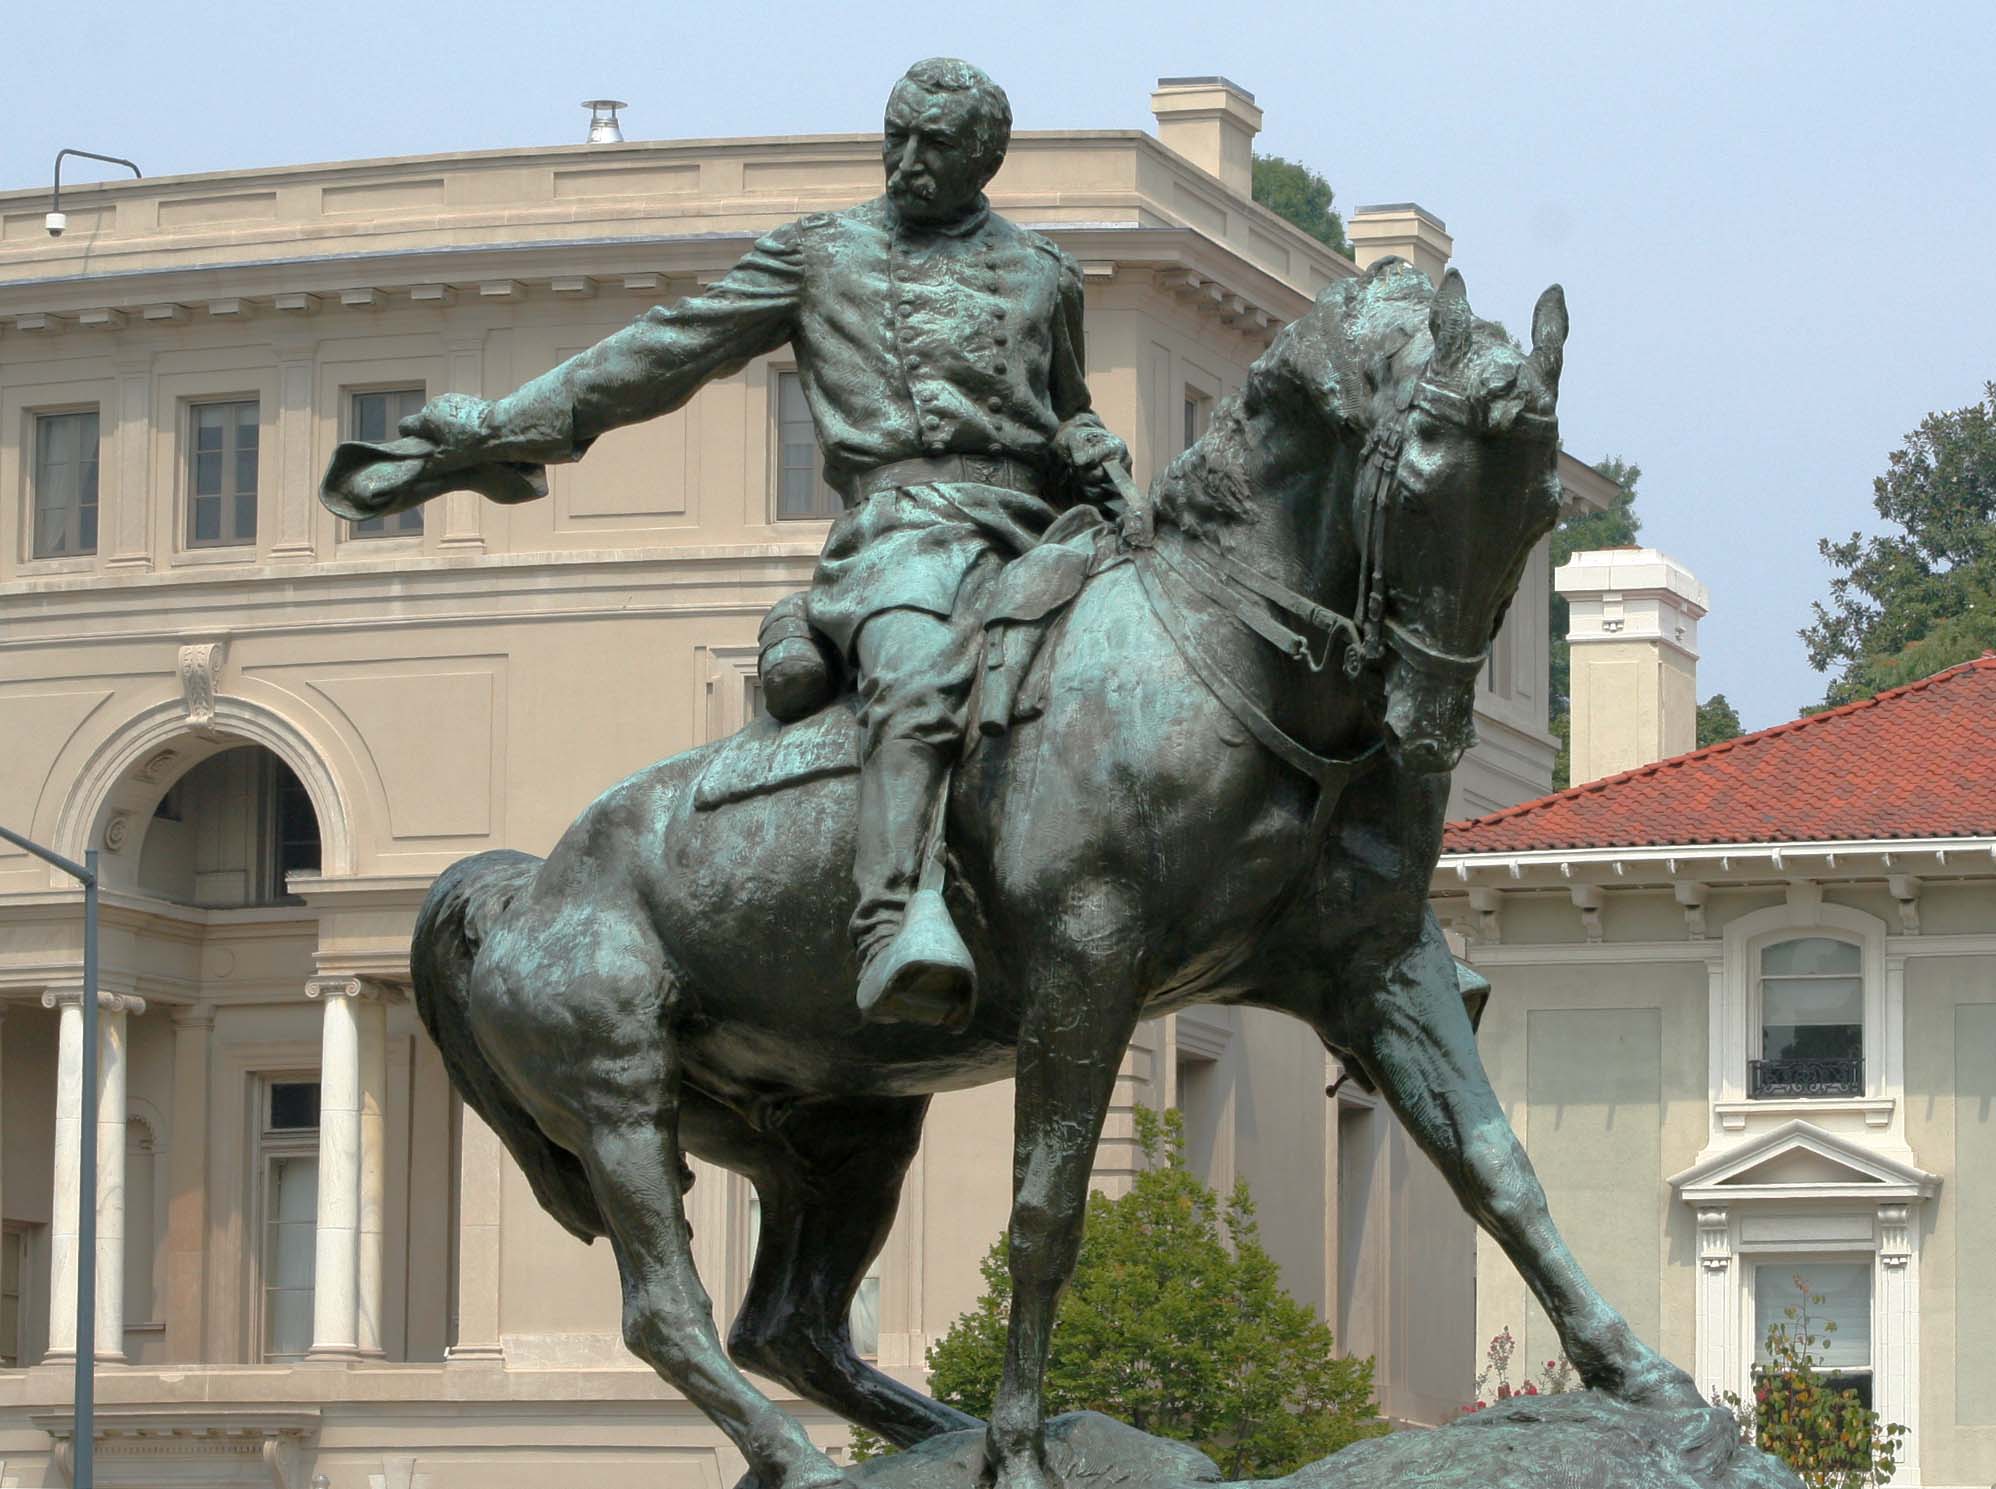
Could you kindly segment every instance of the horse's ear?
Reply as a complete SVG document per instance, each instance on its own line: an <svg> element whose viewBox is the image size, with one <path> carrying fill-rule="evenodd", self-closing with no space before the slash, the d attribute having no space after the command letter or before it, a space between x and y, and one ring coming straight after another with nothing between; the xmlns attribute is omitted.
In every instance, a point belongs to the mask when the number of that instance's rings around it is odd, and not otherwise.
<svg viewBox="0 0 1996 1489"><path fill-rule="evenodd" d="M1471 344L1474 318L1469 306L1465 283L1460 273L1451 267L1431 302L1429 327L1434 346L1433 363L1436 370L1446 370L1460 363L1467 353Z"/></svg>
<svg viewBox="0 0 1996 1489"><path fill-rule="evenodd" d="M1569 320L1561 286L1554 284L1543 293L1535 307L1532 323L1532 358L1550 390L1556 395L1563 363L1563 346L1568 334Z"/></svg>

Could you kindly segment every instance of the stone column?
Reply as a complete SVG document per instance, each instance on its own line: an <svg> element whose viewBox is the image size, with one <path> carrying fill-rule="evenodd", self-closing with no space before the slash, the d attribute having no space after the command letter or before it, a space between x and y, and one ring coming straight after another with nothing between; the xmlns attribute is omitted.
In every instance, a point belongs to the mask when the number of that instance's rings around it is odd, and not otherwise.
<svg viewBox="0 0 1996 1489"><path fill-rule="evenodd" d="M1729 1215L1725 1206L1701 1205L1697 1210L1699 1258L1694 1375L1699 1392L1709 1400L1717 1392L1745 1389L1744 1372L1739 1370L1736 1355L1740 1282L1735 1264Z"/></svg>
<svg viewBox="0 0 1996 1489"><path fill-rule="evenodd" d="M387 1084L386 1059L386 999L366 996L355 1003L359 1084L359 1148L356 1275L356 1347L362 1357L382 1358L383 1228L386 1154L384 1101Z"/></svg>
<svg viewBox="0 0 1996 1489"><path fill-rule="evenodd" d="M58 1065L56 1085L51 1232L51 1276L48 1361L74 1360L76 1345L76 1309L79 1261L82 1076L82 988L78 986L44 991L42 1005L59 1010Z"/></svg>
<svg viewBox="0 0 1996 1489"><path fill-rule="evenodd" d="M357 1352L358 1244L361 1140L360 1043L356 1004L363 994L363 981L355 977L313 978L306 987L307 997L319 1001L323 1007L313 1332L310 1358L351 1359Z"/></svg>
<svg viewBox="0 0 1996 1489"><path fill-rule="evenodd" d="M124 1330L125 1176L127 1112L127 1013L143 1013L144 1001L132 995L100 994L97 1112L98 1134L96 1268L95 1284L96 1359L122 1363Z"/></svg>
<svg viewBox="0 0 1996 1489"><path fill-rule="evenodd" d="M461 1121L458 1170L457 1273L452 1341L447 1350L447 1362L458 1364L501 1361L504 1357L500 1337L501 1191L504 1157L500 1139L473 1109L458 1102Z"/></svg>
<svg viewBox="0 0 1996 1489"><path fill-rule="evenodd" d="M203 1003L174 1009L173 1141L170 1151L169 1201L166 1234L165 1319L167 1360L176 1363L201 1361L205 1344L205 1262L208 1135L209 1055L215 1020L214 1004Z"/></svg>
<svg viewBox="0 0 1996 1489"><path fill-rule="evenodd" d="M126 1072L126 1014L144 1012L144 1001L133 995L99 992L98 1105L98 1163L96 1192L91 1198L97 1213L95 1314L96 1358L108 1362L123 1362L123 1280ZM81 986L44 991L43 1005L60 1009L52 1202L49 1361L73 1360L76 1348L75 1313L79 1272L83 1059Z"/></svg>

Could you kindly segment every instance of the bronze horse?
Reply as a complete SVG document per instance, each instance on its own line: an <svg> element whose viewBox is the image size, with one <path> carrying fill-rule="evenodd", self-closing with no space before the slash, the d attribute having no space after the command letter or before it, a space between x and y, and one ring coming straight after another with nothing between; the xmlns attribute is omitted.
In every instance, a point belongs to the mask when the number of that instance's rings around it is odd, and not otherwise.
<svg viewBox="0 0 1996 1489"><path fill-rule="evenodd" d="M1093 1157L1119 1063L1138 1020L1197 1002L1247 1003L1296 1015L1387 1101L1534 1289L1587 1383L1631 1399L1701 1405L1690 1381L1638 1339L1588 1282L1551 1223L1543 1193L1480 1067L1458 971L1426 904L1452 768L1471 741L1474 681L1529 553L1559 511L1554 410L1567 317L1556 286L1537 305L1529 353L1472 313L1454 272L1441 287L1392 260L1330 290L1277 340L1157 489L1157 540L1098 567L1048 644L1042 715L966 752L946 808L953 908L980 965L981 997L961 1030L860 1023L848 940L856 778L837 771L716 806L695 787L739 735L642 770L593 802L547 858L484 853L446 871L421 911L412 956L417 1002L462 1095L504 1139L547 1209L580 1237L609 1236L621 1271L627 1344L728 1432L766 1489L828 1485L841 1471L729 1361L753 1368L900 1445L976 1424L856 1358L846 1320L858 1282L886 1239L932 1094L1017 1075L1010 1344L987 1444L998 1489L1046 1489L1041 1384L1056 1304L1075 1262ZM748 1295L724 1351L688 1248L685 1152L748 1176L764 1217ZM851 728L839 704L795 730Z"/></svg>

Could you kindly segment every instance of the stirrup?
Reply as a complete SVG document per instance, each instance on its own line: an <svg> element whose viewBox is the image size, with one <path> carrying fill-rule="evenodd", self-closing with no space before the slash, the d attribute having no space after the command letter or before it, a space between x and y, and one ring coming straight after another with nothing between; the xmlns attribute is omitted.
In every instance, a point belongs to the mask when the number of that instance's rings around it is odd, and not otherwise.
<svg viewBox="0 0 1996 1489"><path fill-rule="evenodd" d="M957 1031L969 1024L976 1002L976 970L971 955L954 926L939 890L923 889L911 896L899 931L870 958L859 983L858 1004L863 1021L878 1023L906 1022Z"/></svg>

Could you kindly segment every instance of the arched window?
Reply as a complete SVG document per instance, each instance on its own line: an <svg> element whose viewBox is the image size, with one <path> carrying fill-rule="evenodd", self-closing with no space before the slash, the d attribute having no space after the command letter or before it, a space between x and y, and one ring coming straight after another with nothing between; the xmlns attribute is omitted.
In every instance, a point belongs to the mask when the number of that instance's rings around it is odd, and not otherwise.
<svg viewBox="0 0 1996 1489"><path fill-rule="evenodd" d="M1815 933L1774 941L1759 949L1757 973L1758 1047L1750 1066L1750 1097L1759 1100L1861 1095L1864 1091L1864 1022L1865 996L1862 947L1853 941Z"/></svg>

